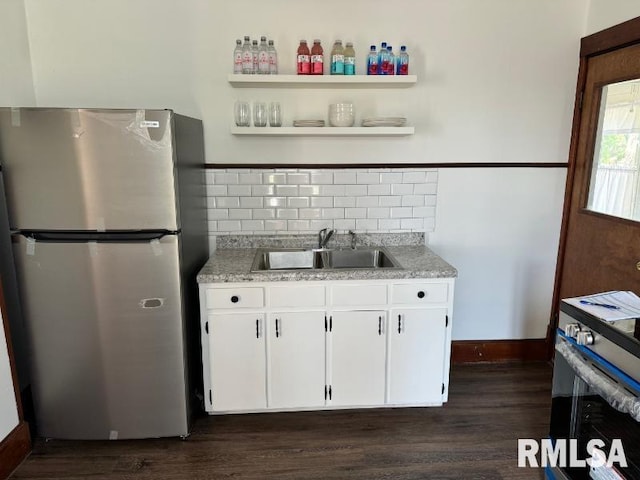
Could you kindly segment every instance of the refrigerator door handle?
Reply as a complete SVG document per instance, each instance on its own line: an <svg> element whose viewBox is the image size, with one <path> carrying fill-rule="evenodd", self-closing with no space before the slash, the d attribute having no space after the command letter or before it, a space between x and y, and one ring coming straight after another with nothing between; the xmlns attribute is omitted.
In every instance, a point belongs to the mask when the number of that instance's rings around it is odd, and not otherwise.
<svg viewBox="0 0 640 480"><path fill-rule="evenodd" d="M30 238L36 241L53 243L57 242L68 243L107 242L127 243L134 242L146 242L154 240L158 240L168 235L174 235L178 233L166 230L153 231L101 232L86 231L82 232L52 232L23 230L17 233L27 238Z"/></svg>

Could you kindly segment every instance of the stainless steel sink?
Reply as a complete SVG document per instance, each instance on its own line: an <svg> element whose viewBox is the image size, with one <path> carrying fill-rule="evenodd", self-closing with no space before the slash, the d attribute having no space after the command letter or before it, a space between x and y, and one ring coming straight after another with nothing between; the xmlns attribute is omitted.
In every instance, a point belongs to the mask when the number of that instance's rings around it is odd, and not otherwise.
<svg viewBox="0 0 640 480"><path fill-rule="evenodd" d="M330 269L354 269L371 268L375 269L382 268L387 269L392 268L397 269L402 268L385 247L372 247L370 248L348 249L341 249L321 251L322 267Z"/></svg>
<svg viewBox="0 0 640 480"><path fill-rule="evenodd" d="M252 272L276 270L288 270L311 269L320 268L320 259L317 251L301 249L276 249L262 248L257 250L251 269Z"/></svg>
<svg viewBox="0 0 640 480"><path fill-rule="evenodd" d="M401 269L402 267L384 247L364 247L355 249L338 249L322 250L298 249L260 248L256 254L251 268L251 272L269 271L327 269Z"/></svg>

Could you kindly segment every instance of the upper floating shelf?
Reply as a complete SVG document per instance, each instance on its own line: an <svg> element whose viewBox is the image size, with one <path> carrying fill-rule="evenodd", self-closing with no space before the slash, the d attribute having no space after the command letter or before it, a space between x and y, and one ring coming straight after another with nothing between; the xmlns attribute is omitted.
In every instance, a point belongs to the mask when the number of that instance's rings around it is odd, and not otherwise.
<svg viewBox="0 0 640 480"><path fill-rule="evenodd" d="M340 88L357 87L381 88L386 87L401 88L413 86L417 81L417 75L403 75L381 76L355 75L351 76L337 75L272 75L228 74L228 81L233 87L240 88L270 87L275 88L288 87Z"/></svg>

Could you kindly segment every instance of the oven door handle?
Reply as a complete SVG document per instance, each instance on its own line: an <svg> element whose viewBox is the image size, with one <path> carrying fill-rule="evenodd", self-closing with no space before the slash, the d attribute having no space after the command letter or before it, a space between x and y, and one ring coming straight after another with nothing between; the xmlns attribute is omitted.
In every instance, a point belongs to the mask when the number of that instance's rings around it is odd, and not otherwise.
<svg viewBox="0 0 640 480"><path fill-rule="evenodd" d="M600 373L590 365L576 352L576 348L563 338L558 338L555 348L558 353L562 355L567 362L577 375L597 394L606 400L612 408L622 413L629 414L635 421L640 422L640 399L631 394L625 389Z"/></svg>

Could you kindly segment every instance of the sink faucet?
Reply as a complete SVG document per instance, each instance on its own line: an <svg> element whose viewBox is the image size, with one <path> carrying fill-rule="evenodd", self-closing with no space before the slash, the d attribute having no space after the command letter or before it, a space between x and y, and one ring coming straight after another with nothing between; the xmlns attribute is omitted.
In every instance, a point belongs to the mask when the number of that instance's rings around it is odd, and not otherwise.
<svg viewBox="0 0 640 480"><path fill-rule="evenodd" d="M319 230L318 239L318 248L321 249L325 249L328 242L334 233L334 230L329 230L326 228Z"/></svg>
<svg viewBox="0 0 640 480"><path fill-rule="evenodd" d="M351 244L350 242L351 249L355 249L356 247L356 234L354 231L350 230L349 229L348 233L351 237Z"/></svg>

